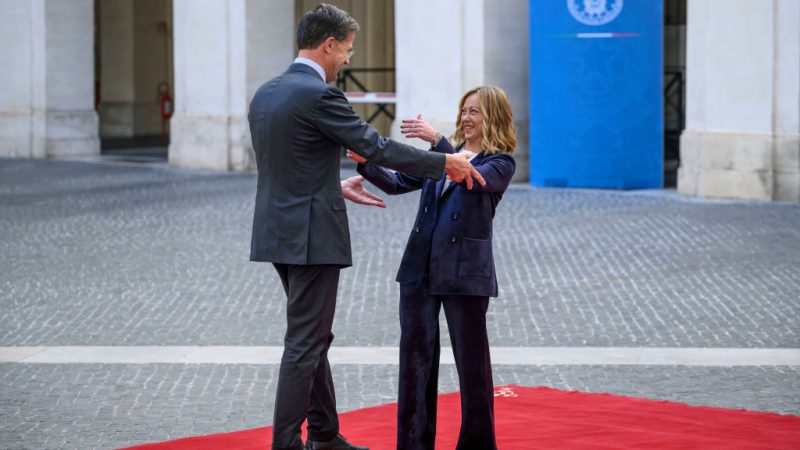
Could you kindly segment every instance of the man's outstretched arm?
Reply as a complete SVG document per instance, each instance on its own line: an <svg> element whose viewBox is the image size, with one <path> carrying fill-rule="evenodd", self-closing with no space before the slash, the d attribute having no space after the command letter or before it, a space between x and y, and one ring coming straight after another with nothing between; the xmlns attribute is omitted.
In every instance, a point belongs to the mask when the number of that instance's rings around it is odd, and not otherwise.
<svg viewBox="0 0 800 450"><path fill-rule="evenodd" d="M320 99L313 113L316 119L316 123L322 133L332 140L362 156L370 162L415 176L439 180L444 171L456 182L464 181L468 189L472 188L473 179L482 185L486 183L482 177L466 159L457 155L436 153L418 149L381 136L373 127L362 120L355 114L341 91L334 87L329 87Z"/></svg>

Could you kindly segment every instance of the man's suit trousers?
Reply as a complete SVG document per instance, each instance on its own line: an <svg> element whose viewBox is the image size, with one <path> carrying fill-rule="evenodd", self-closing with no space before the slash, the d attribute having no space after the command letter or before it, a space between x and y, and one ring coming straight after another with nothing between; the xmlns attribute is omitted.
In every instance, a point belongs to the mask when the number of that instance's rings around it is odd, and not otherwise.
<svg viewBox="0 0 800 450"><path fill-rule="evenodd" d="M332 328L340 270L340 266L326 265L292 265L275 263L275 267L282 281L287 297L287 329L284 342L284 352L281 361L274 415L272 449L302 450L301 427L304 420L308 419L308 438L318 441L328 441L339 433L339 427L333 383L327 353L333 339Z"/></svg>

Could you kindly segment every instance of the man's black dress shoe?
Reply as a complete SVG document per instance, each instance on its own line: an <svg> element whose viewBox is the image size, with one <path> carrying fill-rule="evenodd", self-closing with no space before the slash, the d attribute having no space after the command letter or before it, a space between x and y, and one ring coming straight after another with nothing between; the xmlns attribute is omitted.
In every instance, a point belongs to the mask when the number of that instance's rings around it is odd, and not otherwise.
<svg viewBox="0 0 800 450"><path fill-rule="evenodd" d="M315 441L309 439L305 446L305 450L369 450L369 447L356 446L347 441L341 434L337 434L337 436L330 440L325 442Z"/></svg>

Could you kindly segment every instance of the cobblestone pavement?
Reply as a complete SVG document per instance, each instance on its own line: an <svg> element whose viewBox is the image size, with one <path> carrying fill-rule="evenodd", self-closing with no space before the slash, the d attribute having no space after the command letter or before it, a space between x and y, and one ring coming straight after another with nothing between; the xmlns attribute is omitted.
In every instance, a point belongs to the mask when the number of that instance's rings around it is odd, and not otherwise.
<svg viewBox="0 0 800 450"><path fill-rule="evenodd" d="M284 295L271 265L248 262L255 180L254 174L222 174L151 165L0 159L0 346L111 345L280 345L284 328ZM506 193L496 216L495 252L501 293L491 304L488 318L491 343L498 346L592 346L800 348L800 205L684 199L669 191L631 193L572 190L537 190L517 184ZM275 366L0 364L0 448L104 448L182 436L266 425L270 421ZM799 367L744 367L732 368L585 366L496 366L496 384L544 385L796 414L800 413ZM348 204L355 266L343 271L334 329L336 346L392 346L398 342L395 271L415 215L417 194L389 198L386 211ZM345 366L336 368L337 392L344 410L391 401L396 387L395 366ZM453 367L442 370L442 390L456 390Z"/></svg>

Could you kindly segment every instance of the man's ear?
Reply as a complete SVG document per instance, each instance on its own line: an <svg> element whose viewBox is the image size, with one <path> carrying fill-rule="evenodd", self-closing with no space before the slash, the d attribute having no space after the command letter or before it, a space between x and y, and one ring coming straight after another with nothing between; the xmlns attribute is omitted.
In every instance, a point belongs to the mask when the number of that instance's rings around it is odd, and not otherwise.
<svg viewBox="0 0 800 450"><path fill-rule="evenodd" d="M335 37L331 36L329 37L323 41L323 48L326 53L331 53L333 50L333 46L335 45L336 41Z"/></svg>

